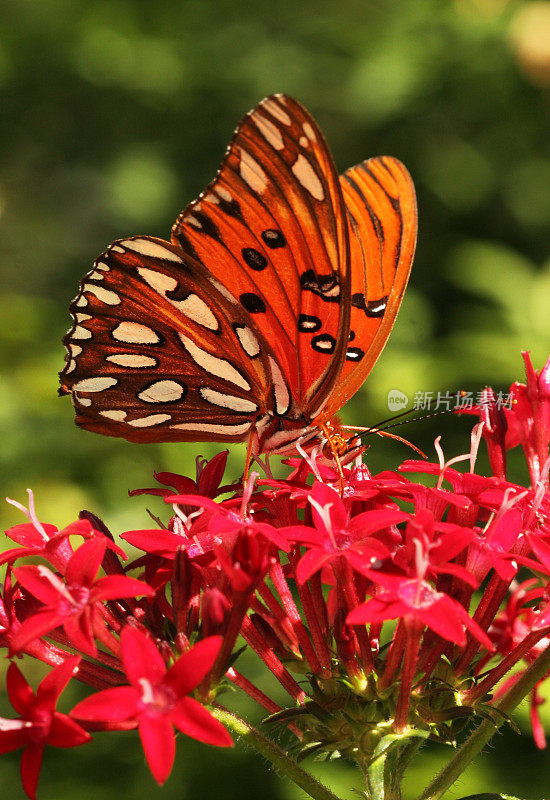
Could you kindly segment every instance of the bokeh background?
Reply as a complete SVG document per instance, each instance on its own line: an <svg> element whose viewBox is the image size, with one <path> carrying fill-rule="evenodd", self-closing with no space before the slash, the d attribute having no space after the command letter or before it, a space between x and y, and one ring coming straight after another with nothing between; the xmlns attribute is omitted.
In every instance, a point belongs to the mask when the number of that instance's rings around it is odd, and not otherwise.
<svg viewBox="0 0 550 800"><path fill-rule="evenodd" d="M388 416L387 394L396 388L413 398L416 392L479 391L487 382L504 391L523 372L520 349L530 349L535 366L542 367L550 348L550 2L492 0L70 0L4 0L0 5L0 236L0 455L3 494L25 502L27 486L34 488L40 519L63 526L84 507L99 513L114 532L146 526L144 498L128 499L126 489L150 485L153 468L193 473L195 456L215 453L211 445L134 445L76 430L69 400L56 398L57 374L63 363L62 335L69 326L67 306L93 259L115 237L146 233L166 237L178 212L212 179L236 122L263 96L280 90L298 97L318 118L341 171L368 156L388 153L403 159L412 174L418 191L420 233L412 280L390 343L363 389L347 406L346 421L370 425ZM261 797L265 800L290 800L304 795L265 772L261 759L241 749L228 754L180 740L177 767L163 790L157 788L145 767L135 735L100 737L77 752L49 751L41 780L41 798L215 798ZM533 748L525 708L516 715L524 737L506 731L448 797L497 789L533 799L550 796L550 756ZM429 453L439 432L448 458L468 450L469 419L446 416L408 425L402 432ZM375 439L368 456L372 469L393 468L408 454L400 445ZM411 780L406 798L412 798L448 752L435 746L425 754ZM24 797L17 778L18 754L0 760L0 784L15 798ZM330 768L330 784L350 798L353 776L344 764ZM237 477L243 466L243 447L230 450L230 476ZM2 527L22 521L18 511L1 504ZM41 669L29 662L26 674L37 680ZM525 478L519 459L512 468L518 480Z"/></svg>

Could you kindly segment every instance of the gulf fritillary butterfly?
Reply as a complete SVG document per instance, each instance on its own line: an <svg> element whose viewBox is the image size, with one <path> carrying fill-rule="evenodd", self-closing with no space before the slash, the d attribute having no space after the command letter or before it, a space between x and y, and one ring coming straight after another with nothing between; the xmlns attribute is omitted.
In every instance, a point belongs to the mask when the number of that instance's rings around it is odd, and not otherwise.
<svg viewBox="0 0 550 800"><path fill-rule="evenodd" d="M385 344L399 308L411 268L416 239L417 221L414 187L405 166L392 157L372 158L338 175L323 136L312 116L294 99L278 93L263 100L245 116L235 132L216 178L178 217L169 242L149 236L135 236L112 243L81 282L79 293L69 308L75 323L63 339L67 352L59 394L71 394L79 427L133 441L249 441L249 452L290 452L298 441L311 441L339 428L333 416L361 386Z"/></svg>

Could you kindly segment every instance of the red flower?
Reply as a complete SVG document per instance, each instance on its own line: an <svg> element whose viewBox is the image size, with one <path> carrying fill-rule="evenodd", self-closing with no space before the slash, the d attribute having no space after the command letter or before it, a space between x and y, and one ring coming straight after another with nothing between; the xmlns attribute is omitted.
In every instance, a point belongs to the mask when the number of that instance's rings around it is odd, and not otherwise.
<svg viewBox="0 0 550 800"><path fill-rule="evenodd" d="M396 509L380 509L364 512L350 519L345 504L335 490L323 483L316 481L309 497L309 501L313 507L312 514L314 527L292 526L281 530L291 540L304 545L308 549L300 560L296 569L296 579L301 584L308 580L324 566L337 559L346 559L352 567L364 569L370 567L374 559L383 559L389 555L389 551L383 542L374 538L370 535L407 519L409 515Z"/></svg>
<svg viewBox="0 0 550 800"><path fill-rule="evenodd" d="M488 446L491 462L496 474L502 477L506 466L505 451L521 444L528 464L532 486L542 479L548 489L548 473L543 471L548 460L548 450L550 442L550 357L542 369L537 371L533 369L528 352L524 350L523 355L526 373L526 383L514 382L510 388L511 407L497 410L493 407L495 403L495 397L492 389L485 390L485 404L467 409L465 413L478 414L485 423L483 434Z"/></svg>
<svg viewBox="0 0 550 800"><path fill-rule="evenodd" d="M41 556L59 570L63 572L73 552L69 539L70 536L81 536L86 539L95 536L103 538L103 534L95 530L89 519L79 519L60 531L55 525L41 523L36 515L33 492L29 488L29 509L19 503L8 498L8 502L23 512L30 522L13 526L5 532L8 537L22 546L5 551L0 554L0 565L20 558L32 556ZM112 540L105 538L107 545L121 557L125 560L126 554Z"/></svg>
<svg viewBox="0 0 550 800"><path fill-rule="evenodd" d="M81 702L72 710L71 715L77 719L91 721L131 721L138 728L146 757L155 780L160 784L166 780L171 770L175 755L175 738L173 726L189 736L209 744L226 747L234 744L228 732L199 702L187 696L203 679L211 669L221 646L221 637L210 637L202 640L184 654L168 669L152 640L138 629L124 628L121 638L122 659L126 675L131 685L112 688L99 692Z"/></svg>
<svg viewBox="0 0 550 800"><path fill-rule="evenodd" d="M21 716L17 719L12 720L0 718L0 754L24 747L21 762L21 777L24 789L28 797L34 800L45 746L49 744L56 747L73 747L81 745L89 741L91 737L78 723L66 715L55 711L57 699L78 667L80 657L68 657L64 663L54 669L41 681L35 694L16 665L11 662L7 674L7 690L9 699L15 709Z"/></svg>
<svg viewBox="0 0 550 800"><path fill-rule="evenodd" d="M199 456L196 460L196 480L175 473L167 472L154 473L155 479L164 486L174 488L178 494L194 494L203 495L210 498L214 498L224 490L220 486L226 466L228 450L219 453L209 461ZM148 488L132 490L128 493L132 496L146 494L161 496L166 496L174 494L173 488Z"/></svg>
<svg viewBox="0 0 550 800"><path fill-rule="evenodd" d="M465 627L489 650L494 650L491 641L460 604L442 592L438 592L426 581L419 578L410 578L405 576L383 575L372 572L371 577L386 590L381 592L349 613L345 622L352 625L383 622L391 619L403 618L406 624L421 623L434 631L443 638L463 646L466 642Z"/></svg>
<svg viewBox="0 0 550 800"><path fill-rule="evenodd" d="M43 603L44 607L33 613L24 621L10 640L11 653L20 651L31 641L62 625L73 647L89 655L96 656L97 650L94 639L94 624L103 625L95 604L103 600L140 596L151 596L155 594L147 584L129 577L118 575L108 575L95 580L105 553L107 540L93 538L82 544L71 557L67 565L64 580L45 566L25 565L14 570L17 579L22 586Z"/></svg>

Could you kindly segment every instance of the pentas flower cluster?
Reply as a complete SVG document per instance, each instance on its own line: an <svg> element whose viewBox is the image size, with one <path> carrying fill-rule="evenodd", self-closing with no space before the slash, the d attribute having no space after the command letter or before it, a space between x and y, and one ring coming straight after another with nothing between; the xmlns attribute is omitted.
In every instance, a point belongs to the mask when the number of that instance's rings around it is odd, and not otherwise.
<svg viewBox="0 0 550 800"><path fill-rule="evenodd" d="M156 526L122 533L121 538L143 553L130 564L104 524L88 511L64 530L39 522L31 493L28 509L14 502L29 518L6 533L17 544L0 557L6 571L0 605L0 641L12 662L8 671L8 696L19 717L0 720L0 753L22 747L21 774L26 795L34 799L44 747L74 747L88 742L91 732L137 728L151 772L160 784L168 778L175 756L175 729L212 746L232 745L227 727L241 734L245 724L220 702L221 691L231 683L263 708L269 721L287 730L288 751L272 758L282 772L289 753L298 760L309 754L346 757L358 763L367 782L366 797L392 797L390 788L424 738L454 743L466 718L501 719L500 701L550 646L550 495L548 489L550 425L550 363L535 373L526 355L527 383L511 387L517 401L509 412L498 409L493 391L487 389L467 455L446 461L437 440L437 462L405 461L398 471L371 475L360 457L343 468L344 486L337 470L315 451L287 461L290 473L285 480L253 473L243 485L222 486L227 454L222 451L209 462L198 459L196 480L167 472L156 474L159 487L132 492L157 496ZM246 675L245 643L284 689L286 701L276 700ZM526 452L531 483L523 487L506 480L506 450L519 444ZM34 694L14 660L25 654L53 666ZM72 677L90 686L93 692L65 714L56 710L59 696ZM487 477L475 473L476 454L482 436L488 445L494 475ZM538 714L540 681L532 688L532 721L537 746L546 745ZM380 765L391 751L387 774L379 784ZM328 795L306 787L314 798Z"/></svg>

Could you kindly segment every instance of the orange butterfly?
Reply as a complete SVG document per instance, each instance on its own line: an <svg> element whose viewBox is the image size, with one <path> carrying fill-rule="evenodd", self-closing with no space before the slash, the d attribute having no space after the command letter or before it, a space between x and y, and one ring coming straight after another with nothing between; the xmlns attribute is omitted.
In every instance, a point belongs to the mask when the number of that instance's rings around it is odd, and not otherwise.
<svg viewBox="0 0 550 800"><path fill-rule="evenodd" d="M308 442L339 431L334 415L360 387L384 347L399 308L411 268L416 239L417 218L414 188L406 168L392 157L373 158L338 175L322 133L309 113L291 97L276 93L247 114L236 130L215 181L178 216L170 242L144 235L117 240L96 260L69 309L75 322L63 341L68 350L59 394L71 394L79 427L133 441L249 441L249 453L292 451L298 441Z"/></svg>

